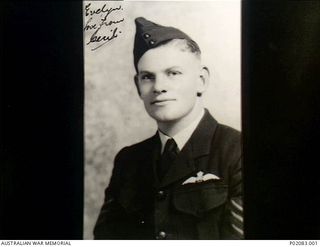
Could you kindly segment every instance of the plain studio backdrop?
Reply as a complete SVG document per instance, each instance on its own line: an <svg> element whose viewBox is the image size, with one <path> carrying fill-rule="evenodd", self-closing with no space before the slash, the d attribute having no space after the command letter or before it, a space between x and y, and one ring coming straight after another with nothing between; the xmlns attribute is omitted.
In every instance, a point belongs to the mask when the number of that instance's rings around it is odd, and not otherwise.
<svg viewBox="0 0 320 247"><path fill-rule="evenodd" d="M135 2L109 2L97 1L91 3L92 8L106 5L107 8L115 8L121 5L123 10L119 12L119 18L124 18L124 22L117 24L121 32L118 37L95 50L91 50L92 46L86 44L93 32L88 31L84 33L85 65L85 192L84 225L84 239L92 239L94 226L104 199L104 190L109 182L116 153L122 148L148 138L156 132L156 124L146 113L142 102L139 98L133 80L135 73L133 61L133 43L135 32L134 18L141 16L158 24L179 28L198 43L202 52L202 61L209 69L211 74L209 88L203 97L205 105L216 119L219 122L240 130L241 126L241 119L240 48L240 1L213 1L197 2L186 1L168 2L149 1ZM84 16L84 25L88 19L88 16ZM89 2L84 2L84 9Z"/></svg>

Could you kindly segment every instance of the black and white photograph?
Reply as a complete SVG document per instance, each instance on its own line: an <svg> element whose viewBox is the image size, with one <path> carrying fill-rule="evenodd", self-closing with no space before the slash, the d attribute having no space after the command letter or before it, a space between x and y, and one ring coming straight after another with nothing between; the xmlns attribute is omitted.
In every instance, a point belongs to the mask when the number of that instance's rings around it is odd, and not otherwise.
<svg viewBox="0 0 320 247"><path fill-rule="evenodd" d="M226 246L232 244L236 246L318 246L320 237L319 214L319 186L320 92L319 88L320 34L320 1L299 1L209 0L201 1L180 0L176 1L126 0L92 1L11 1L0 1L0 246L39 246L130 245L137 246L164 245L187 246Z"/></svg>
<svg viewBox="0 0 320 247"><path fill-rule="evenodd" d="M143 1L132 2L86 1L84 5L85 95L85 204L84 239L244 239L243 218L241 164L241 129L240 38L240 1L197 2Z"/></svg>

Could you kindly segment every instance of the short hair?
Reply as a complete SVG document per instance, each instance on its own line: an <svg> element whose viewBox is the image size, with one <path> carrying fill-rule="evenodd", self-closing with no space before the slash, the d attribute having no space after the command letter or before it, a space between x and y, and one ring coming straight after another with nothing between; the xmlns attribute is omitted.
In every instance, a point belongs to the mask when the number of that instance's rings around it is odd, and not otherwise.
<svg viewBox="0 0 320 247"><path fill-rule="evenodd" d="M162 42L156 47L159 47L163 45L169 44L169 43L176 46L179 46L180 50L183 51L187 51L193 53L199 60L201 57L201 51L199 45L194 41L190 39L170 39L172 40L167 40L163 42Z"/></svg>

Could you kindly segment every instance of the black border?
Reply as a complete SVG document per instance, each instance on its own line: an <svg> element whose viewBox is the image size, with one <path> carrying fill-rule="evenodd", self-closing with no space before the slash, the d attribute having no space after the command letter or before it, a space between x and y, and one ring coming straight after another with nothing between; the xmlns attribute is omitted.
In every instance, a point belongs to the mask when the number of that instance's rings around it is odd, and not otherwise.
<svg viewBox="0 0 320 247"><path fill-rule="evenodd" d="M1 3L1 114L1 189L0 239L81 239L83 223L83 111L84 89L82 19L82 1L8 1Z"/></svg>
<svg viewBox="0 0 320 247"><path fill-rule="evenodd" d="M320 37L320 1L244 1L242 5L242 107L244 164L245 230L247 239L320 239L319 184L319 168L320 113L319 109L320 55L319 51Z"/></svg>

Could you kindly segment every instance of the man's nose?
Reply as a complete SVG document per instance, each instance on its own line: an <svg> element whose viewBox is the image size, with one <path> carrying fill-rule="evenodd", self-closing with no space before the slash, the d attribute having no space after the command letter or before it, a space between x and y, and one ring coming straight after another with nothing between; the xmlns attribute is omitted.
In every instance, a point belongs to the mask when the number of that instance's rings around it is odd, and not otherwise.
<svg viewBox="0 0 320 247"><path fill-rule="evenodd" d="M168 87L168 83L167 78L164 77L166 76L160 76L162 75L158 76L157 76L154 83L154 88L153 92L156 93L162 93L167 92L168 88L166 87Z"/></svg>

